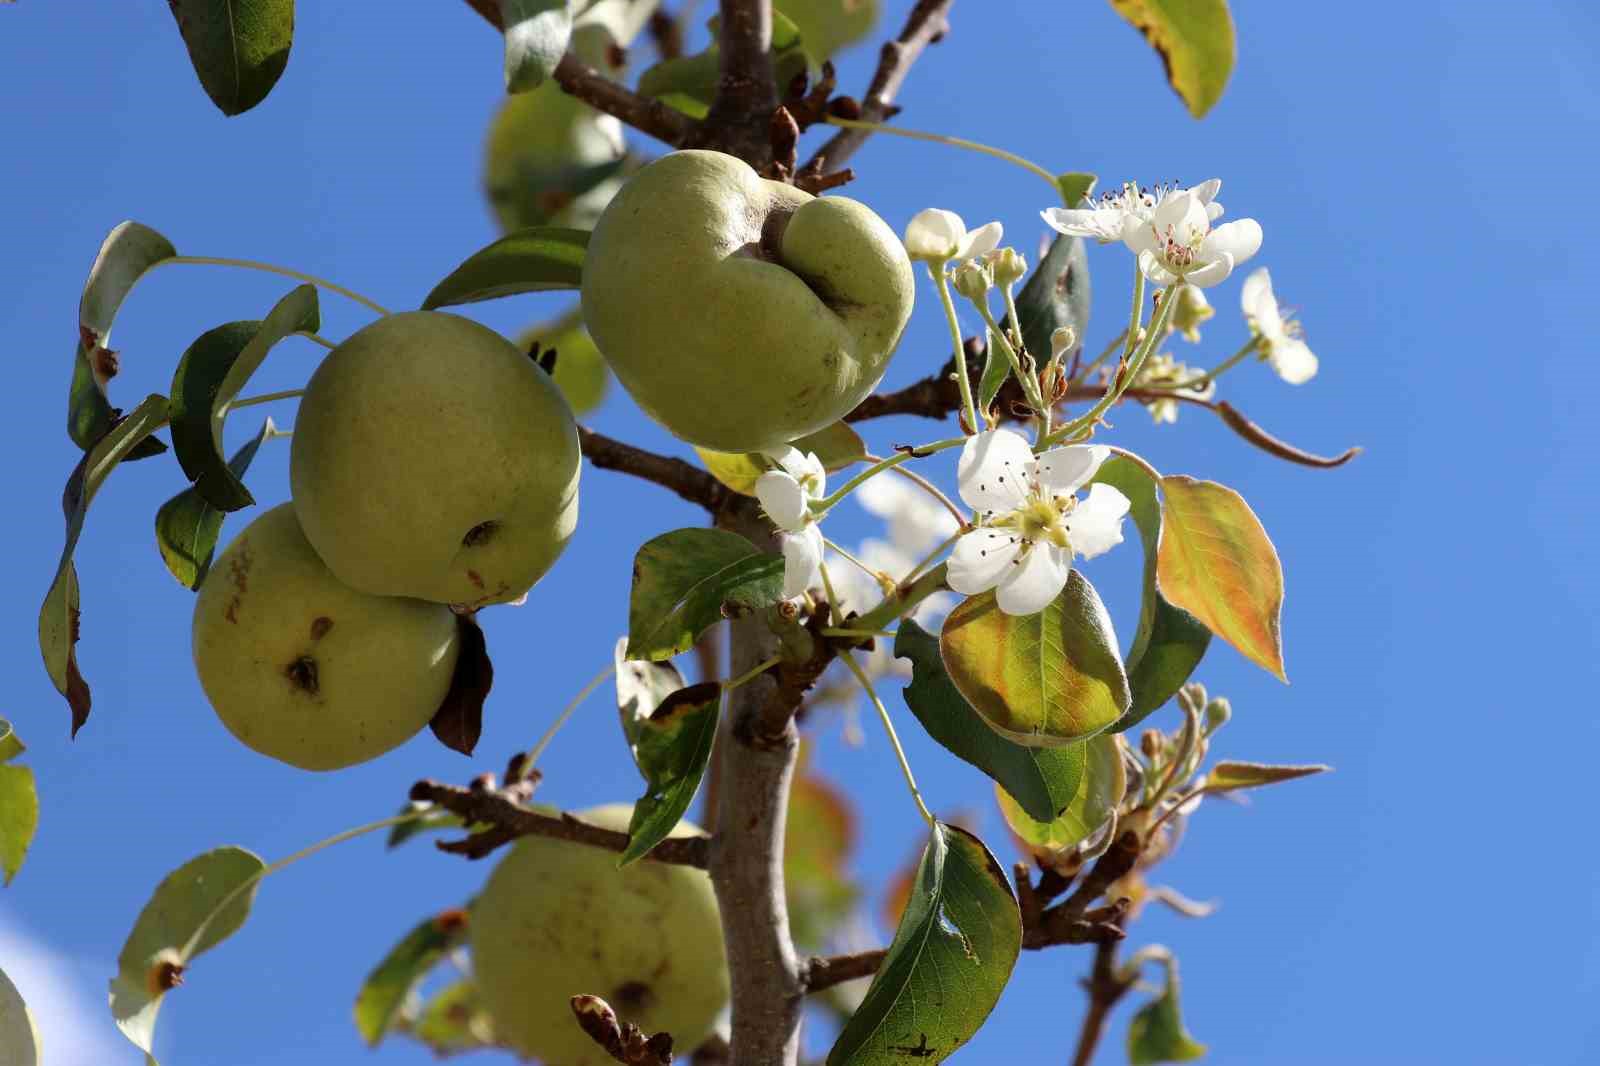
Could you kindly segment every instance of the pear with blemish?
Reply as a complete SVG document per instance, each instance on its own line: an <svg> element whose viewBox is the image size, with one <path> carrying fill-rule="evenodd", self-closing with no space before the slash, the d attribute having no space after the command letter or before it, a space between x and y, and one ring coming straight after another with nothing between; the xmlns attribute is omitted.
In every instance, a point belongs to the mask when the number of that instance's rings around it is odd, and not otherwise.
<svg viewBox="0 0 1600 1066"><path fill-rule="evenodd" d="M458 653L457 621L448 607L418 600L376 596L356 591L334 577L304 537L292 505L283 504L260 515L236 537L212 567L197 596L193 620L193 654L202 688L224 726L250 749L309 771L338 769L373 759L410 739L433 717L449 689Z"/></svg>
<svg viewBox="0 0 1600 1066"><path fill-rule="evenodd" d="M471 930L474 972L498 1036L521 1054L551 1066L603 1066L614 1061L578 1026L569 1003L574 994L596 995L610 1003L621 1021L637 1024L646 1035L665 1030L685 1055L704 1041L730 996L719 909L706 871L644 860L618 870L616 854L578 843L531 836L519 840L499 862L473 907ZM580 819L615 831L628 829L632 805L614 804L576 813ZM683 821L672 836L700 835L699 829Z"/></svg>

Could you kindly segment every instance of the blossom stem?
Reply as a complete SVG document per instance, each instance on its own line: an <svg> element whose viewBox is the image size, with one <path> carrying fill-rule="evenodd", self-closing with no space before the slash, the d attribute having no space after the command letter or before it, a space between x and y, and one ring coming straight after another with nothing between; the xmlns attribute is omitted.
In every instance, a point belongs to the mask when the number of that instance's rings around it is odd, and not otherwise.
<svg viewBox="0 0 1600 1066"><path fill-rule="evenodd" d="M844 615L834 588L828 568L825 562L818 564L818 572L823 585L829 608L829 621L836 625L843 623Z"/></svg>
<svg viewBox="0 0 1600 1066"><path fill-rule="evenodd" d="M327 349L331 350L335 349L337 345L316 333L308 331L303 331L297 334Z"/></svg>
<svg viewBox="0 0 1600 1066"><path fill-rule="evenodd" d="M748 671L735 678L729 679L722 683L722 687L725 692L734 690L749 682L764 673L779 662L781 657L773 656L763 661Z"/></svg>
<svg viewBox="0 0 1600 1066"><path fill-rule="evenodd" d="M963 534L963 530L958 530L935 547L924 559L920 561L906 577L904 582L913 582L921 575L924 570L932 564L956 543ZM966 523L962 523L964 528Z"/></svg>
<svg viewBox="0 0 1600 1066"><path fill-rule="evenodd" d="M1038 381L1024 367L1019 354L1010 339L997 323L985 301L973 301L992 334L999 341L1011 367L1029 403L1037 413L1044 409L1044 404Z"/></svg>
<svg viewBox="0 0 1600 1066"><path fill-rule="evenodd" d="M1125 344L1122 357L1124 363L1129 359L1139 341L1143 312L1143 305L1146 289L1146 277L1136 261L1130 324L1123 336Z"/></svg>
<svg viewBox="0 0 1600 1066"><path fill-rule="evenodd" d="M1084 415L1063 426L1043 441L1040 446L1053 444L1091 432L1099 420L1132 384L1146 360L1158 345L1178 299L1178 293L1184 283L1180 281L1162 291L1159 310L1150 325L1143 340L1130 359L1125 359L1119 370L1116 378L1099 401Z"/></svg>
<svg viewBox="0 0 1600 1066"><path fill-rule="evenodd" d="M901 586L904 591L896 595L887 596L877 607L852 621L857 628L878 628L908 615L923 601L946 588L947 566L940 564L909 583Z"/></svg>
<svg viewBox="0 0 1600 1066"><path fill-rule="evenodd" d="M825 536L823 540L825 545L851 563L876 582L880 580L880 574L853 554Z"/></svg>
<svg viewBox="0 0 1600 1066"><path fill-rule="evenodd" d="M1039 423L1038 437L1041 439L1049 435L1051 424L1051 406L1044 401L1042 388L1035 372L1024 369L1018 373L1025 388L1031 383L1038 398L1037 408ZM1021 333L1020 319L1013 293L1013 285L1008 283L1002 289L1009 322L1018 348L1022 349L1022 354L1026 354L1026 343ZM1032 361L1037 365L1037 359Z"/></svg>
<svg viewBox="0 0 1600 1066"><path fill-rule="evenodd" d="M931 263L928 268L939 292L953 344L957 380L963 409L972 432L978 432L979 423L966 363L965 350L959 321L949 286L949 282L941 264L937 271Z"/></svg>
<svg viewBox="0 0 1600 1066"><path fill-rule="evenodd" d="M935 499L960 523L964 523L967 519L965 514L946 494L925 477L904 466L892 467L894 472L915 484ZM882 462L882 457L869 454L863 457L870 463Z"/></svg>
<svg viewBox="0 0 1600 1066"><path fill-rule="evenodd" d="M1118 348L1123 345L1125 338L1129 335L1129 331L1125 329L1109 342L1103 350L1090 362L1082 367L1069 383L1069 388L1082 384L1088 377L1090 373L1100 365Z"/></svg>
<svg viewBox="0 0 1600 1066"><path fill-rule="evenodd" d="M890 740L913 798L923 818L932 826L936 824L934 817L927 807L919 790L912 771L887 709L877 694L869 678L850 653L846 652L840 656L854 675L875 708Z"/></svg>
<svg viewBox="0 0 1600 1066"><path fill-rule="evenodd" d="M367 297L325 279L276 265L249 260L219 257L175 256L161 261L156 265L175 264L229 266L275 274L308 283L346 297L365 306L379 315L387 316L392 312Z"/></svg>
<svg viewBox="0 0 1600 1066"><path fill-rule="evenodd" d="M896 635L894 631L884 630L866 630L855 628L844 628L826 627L820 631L824 637L876 638L881 637L892 637Z"/></svg>
<svg viewBox="0 0 1600 1066"><path fill-rule="evenodd" d="M913 458L921 458L964 445L968 438L961 436L914 447L878 461L848 481L841 488L821 500L811 502L811 510L819 519L861 485L883 471L894 468Z"/></svg>
<svg viewBox="0 0 1600 1066"><path fill-rule="evenodd" d="M1019 155L981 143L951 136L860 120L853 120L829 116L823 120L827 123L839 127L865 130L947 145L991 156L1014 164L1038 176L1048 183L1057 196L1061 196L1062 192L1055 175L1043 167Z"/></svg>
<svg viewBox="0 0 1600 1066"><path fill-rule="evenodd" d="M1175 392L1186 390L1202 390L1211 382L1258 350L1260 343L1259 338L1252 338L1248 343L1215 367L1194 378L1170 385L1144 386L1155 390Z"/></svg>
<svg viewBox="0 0 1600 1066"><path fill-rule="evenodd" d="M305 389L294 389L254 396L232 401L227 405L227 409L231 411L283 400L296 398L304 395Z"/></svg>
<svg viewBox="0 0 1600 1066"><path fill-rule="evenodd" d="M615 671L615 665L608 665L588 682L568 703L529 751L522 765L522 771L518 780L526 779L532 772L537 761L559 730L563 727L573 714ZM507 784L515 783L508 779Z"/></svg>

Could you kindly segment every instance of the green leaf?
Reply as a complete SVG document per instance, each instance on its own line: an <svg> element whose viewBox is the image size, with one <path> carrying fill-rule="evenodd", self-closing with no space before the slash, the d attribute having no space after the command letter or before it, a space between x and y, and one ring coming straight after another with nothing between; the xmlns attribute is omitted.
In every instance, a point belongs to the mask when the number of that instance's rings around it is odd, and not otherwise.
<svg viewBox="0 0 1600 1066"><path fill-rule="evenodd" d="M685 680L678 668L669 661L632 660L627 658L627 637L618 639L614 649L615 682L619 715L624 735L636 764L639 759L637 747L643 724L667 698L685 687ZM640 772L649 777L640 765Z"/></svg>
<svg viewBox="0 0 1600 1066"><path fill-rule="evenodd" d="M994 331L990 328L987 332L985 364L980 378L977 402L980 410L987 411L1011 374L1011 365L998 340Z"/></svg>
<svg viewBox="0 0 1600 1066"><path fill-rule="evenodd" d="M63 496L63 507L67 517L66 539L56 572L41 608L38 625L40 647L46 669L56 687L70 704L74 736L88 718L91 704L90 691L76 664L75 649L79 628L79 585L72 558L90 502L114 467L166 420L167 399L154 393L110 430L85 455L69 480Z"/></svg>
<svg viewBox="0 0 1600 1066"><path fill-rule="evenodd" d="M369 1046L376 1047L391 1028L403 1004L430 970L449 953L467 941L469 919L467 910L457 908L442 912L423 921L394 946L370 973L360 989L354 1008L354 1020L359 1033Z"/></svg>
<svg viewBox="0 0 1600 1066"><path fill-rule="evenodd" d="M1027 747L1013 742L991 728L971 706L952 683L941 658L938 640L909 618L901 623L894 641L894 655L913 662L913 681L903 690L906 702L930 736L954 754L986 773L1035 819L1048 822L1067 810L1077 792L1084 773L1084 747L1081 743L1062 748Z"/></svg>
<svg viewBox="0 0 1600 1066"><path fill-rule="evenodd" d="M530 352L536 342L542 352L555 350L556 356L552 378L576 416L583 416L597 408L604 399L610 384L610 371L596 345L581 322L581 313L575 309L572 313L550 323L532 328L520 336L516 342L519 348Z"/></svg>
<svg viewBox="0 0 1600 1066"><path fill-rule="evenodd" d="M1021 947L1021 921L1014 894L1001 867L978 838L958 827L937 822L922 857L911 896L888 952L861 1004L828 1055L827 1066L898 1066L907 1062L934 1064L944 1061L976 1033L994 1007L1011 974Z"/></svg>
<svg viewBox="0 0 1600 1066"><path fill-rule="evenodd" d="M636 802L629 827L629 844L617 863L623 867L641 858L672 833L692 802L709 760L718 723L722 689L719 682L705 682L677 691L662 702L649 717L639 723L635 751L637 763L647 782L646 793Z"/></svg>
<svg viewBox="0 0 1600 1066"><path fill-rule="evenodd" d="M1214 633L1238 648L1245 656L1285 682L1281 633L1281 612L1284 593L1282 567L1275 549L1251 507L1236 492L1219 484L1183 476L1167 476L1160 479L1164 505L1157 569L1159 588L1171 603L1189 612Z"/></svg>
<svg viewBox="0 0 1600 1066"><path fill-rule="evenodd" d="M0 719L0 764L7 762L26 751L25 746L16 735L10 723L4 719Z"/></svg>
<svg viewBox="0 0 1600 1066"><path fill-rule="evenodd" d="M688 650L705 630L722 620L724 604L734 609L759 609L776 603L782 598L783 560L779 555L761 552L742 536L722 529L690 528L664 533L643 544L635 556L630 601L628 658L661 660Z"/></svg>
<svg viewBox="0 0 1600 1066"><path fill-rule="evenodd" d="M423 310L489 300L522 293L580 288L583 261L589 238L588 231L551 227L532 227L509 234L473 254L432 290L422 305Z"/></svg>
<svg viewBox="0 0 1600 1066"><path fill-rule="evenodd" d="M844 48L861 40L870 33L880 14L879 0L774 0L774 13L784 15L795 25L804 53L819 65Z"/></svg>
<svg viewBox="0 0 1600 1066"><path fill-rule="evenodd" d="M1195 118L1203 117L1221 97L1235 63L1235 31L1226 0L1110 0L1114 10L1140 31L1160 56L1169 82Z"/></svg>
<svg viewBox="0 0 1600 1066"><path fill-rule="evenodd" d="M849 424L841 421L792 442L791 446L803 453L815 453L828 473L834 473L863 460L867 453L865 442ZM728 488L743 495L753 496L755 481L773 465L761 453L724 453L695 446L695 451L709 472Z"/></svg>
<svg viewBox="0 0 1600 1066"><path fill-rule="evenodd" d="M179 582L191 590L197 589L209 570L226 513L208 503L197 486L193 485L167 500L158 510L155 520L157 546L168 569ZM226 465L234 479L242 479L261 445L277 431L273 420L268 416L255 437L241 446Z"/></svg>
<svg viewBox="0 0 1600 1066"><path fill-rule="evenodd" d="M42 1043L34 1020L21 995L3 969L0 969L0 1048L6 1053L5 1066L39 1066L42 1061Z"/></svg>
<svg viewBox="0 0 1600 1066"><path fill-rule="evenodd" d="M319 302L314 285L301 285L278 302L263 321L234 321L200 335L182 355L172 379L170 417L174 451L182 468L206 502L226 513L254 504L252 496L222 453L223 426L229 407L275 344L298 332L315 332L320 326Z"/></svg>
<svg viewBox="0 0 1600 1066"><path fill-rule="evenodd" d="M168 0L189 54L190 60L205 92L225 115L235 116L254 107L268 95L285 69L293 39L294 19L294 0Z"/></svg>
<svg viewBox="0 0 1600 1066"><path fill-rule="evenodd" d="M966 599L947 616L940 642L943 660L954 685L990 726L1016 742L1030 746L1063 747L1106 729L1127 711L1131 697L1110 620L1093 586L1074 568L1061 594L1041 612L1027 616L1010 616L999 609L994 591Z"/></svg>
<svg viewBox="0 0 1600 1066"><path fill-rule="evenodd" d="M68 429L71 439L86 452L109 431L118 414L108 400L107 384L116 364L115 353L108 350L111 328L119 308L137 281L155 265L178 254L172 243L155 230L136 222L124 221L106 236L90 269L80 301L79 333L69 400ZM157 440L155 449L146 454L156 454L165 449Z"/></svg>
<svg viewBox="0 0 1600 1066"><path fill-rule="evenodd" d="M1002 814L1011 830L1031 849L1044 856L1071 848L1093 835L1109 818L1122 799L1127 787L1126 770L1117 737L1103 733L1078 746L1084 754L1084 770L1079 788L1065 811L1053 819L1037 820L1021 807L1013 797L997 787L996 794Z"/></svg>
<svg viewBox="0 0 1600 1066"><path fill-rule="evenodd" d="M1041 368L1051 356L1051 335L1059 328L1071 327L1080 340L1087 335L1091 296L1087 253L1083 238L1058 235L1043 258L1023 286L1016 298L1018 320L1026 348Z"/></svg>
<svg viewBox="0 0 1600 1066"><path fill-rule="evenodd" d="M572 35L573 17L568 0L500 0L501 23L504 28L505 62L505 82L508 93L520 93L535 89L551 76L566 51Z"/></svg>
<svg viewBox="0 0 1600 1066"><path fill-rule="evenodd" d="M110 984L110 1006L115 1022L129 1040L150 1055L155 1023L165 992L176 984L191 961L237 931L248 917L258 883L267 868L260 858L247 850L229 846L207 852L189 861L162 880L141 912L118 958L118 973Z"/></svg>
<svg viewBox="0 0 1600 1066"><path fill-rule="evenodd" d="M423 1006L415 1021L408 1023L404 1031L428 1047L441 1058L465 1052L499 1046L490 1017L475 981L463 980L445 987Z"/></svg>
<svg viewBox="0 0 1600 1066"><path fill-rule="evenodd" d="M20 869L37 828L39 811L35 777L32 769L24 766L0 765L0 871L7 887Z"/></svg>
<svg viewBox="0 0 1600 1066"><path fill-rule="evenodd" d="M1138 626L1125 662L1133 699L1128 712L1110 728L1113 733L1132 728L1172 698L1190 677L1209 647L1211 633L1196 617L1173 605L1162 595L1157 582L1157 557L1162 534L1162 513L1155 480L1136 461L1115 455L1102 465L1093 480L1119 489L1131 503L1131 515L1140 534L1145 553L1144 582Z"/></svg>
<svg viewBox="0 0 1600 1066"><path fill-rule="evenodd" d="M1233 791L1270 785L1330 771L1332 767L1321 764L1297 765L1273 765L1235 761L1219 761L1207 772L1205 788L1209 792Z"/></svg>
<svg viewBox="0 0 1600 1066"><path fill-rule="evenodd" d="M1166 984L1161 996L1142 1007L1131 1020L1128 1035L1128 1053L1130 1066L1153 1066L1158 1063L1195 1061L1206 1053L1206 1047L1193 1039L1183 1025L1179 1003L1179 980L1175 961L1169 958L1165 960L1167 972Z"/></svg>
<svg viewBox="0 0 1600 1066"><path fill-rule="evenodd" d="M1097 175L1085 172L1066 172L1056 176L1056 182L1066 208L1074 208L1090 196L1098 180Z"/></svg>

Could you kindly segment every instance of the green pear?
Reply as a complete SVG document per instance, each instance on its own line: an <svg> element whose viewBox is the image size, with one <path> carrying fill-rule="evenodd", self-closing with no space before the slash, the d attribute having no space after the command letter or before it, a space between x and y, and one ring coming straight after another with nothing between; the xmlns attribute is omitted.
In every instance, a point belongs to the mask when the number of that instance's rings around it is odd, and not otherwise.
<svg viewBox="0 0 1600 1066"><path fill-rule="evenodd" d="M537 582L561 554L576 525L580 452L573 415L552 380L504 337L471 320L440 312L407 312L387 316L357 332L329 354L308 383L295 423L290 466L292 497L307 538L338 578L360 591L475 607L517 599Z"/></svg>
<svg viewBox="0 0 1600 1066"><path fill-rule="evenodd" d="M334 770L373 759L410 739L431 719L449 690L458 654L457 622L449 607L417 600L371 596L337 581L304 537L291 504L283 504L261 514L234 539L210 570L197 595L192 625L193 655L203 691L226 728L248 747L291 765L310 770Z"/></svg>
<svg viewBox="0 0 1600 1066"><path fill-rule="evenodd" d="M909 259L897 235L869 207L842 197L814 197L789 185L763 178L737 157L692 149L663 156L634 174L606 208L590 239L582 273L582 306L590 334L622 384L645 411L676 435L698 446L729 453L775 448L834 423L868 395L880 380L912 311L914 284Z"/></svg>
<svg viewBox="0 0 1600 1066"><path fill-rule="evenodd" d="M607 1000L622 1021L635 1023L647 1034L669 1031L679 1052L687 1054L710 1034L714 1021L728 1001L729 989L720 916L709 877L703 870L643 860L619 871L615 853L552 838L524 837L500 861L473 907L471 934L474 971L498 1036L521 1054L550 1066L605 1066L613 1061L579 1026L568 1003L572 995L589 993ZM613 804L577 813L582 820L621 832L627 830L633 806ZM700 835L701 830L684 821L672 836Z"/></svg>

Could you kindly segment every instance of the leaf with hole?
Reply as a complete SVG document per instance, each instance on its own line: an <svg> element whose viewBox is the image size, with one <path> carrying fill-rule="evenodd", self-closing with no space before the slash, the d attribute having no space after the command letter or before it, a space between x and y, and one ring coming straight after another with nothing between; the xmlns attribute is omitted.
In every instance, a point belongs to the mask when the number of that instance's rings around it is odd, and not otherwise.
<svg viewBox="0 0 1600 1066"><path fill-rule="evenodd" d="M649 717L640 722L634 749L637 763L647 782L646 792L635 804L629 827L629 842L617 865L624 866L637 861L670 835L687 810L699 786L710 757L718 723L722 692L719 682L704 682L680 690L662 701Z"/></svg>
<svg viewBox="0 0 1600 1066"><path fill-rule="evenodd" d="M1028 851L1045 861L1055 854L1074 847L1090 837L1106 823L1122 799L1127 786L1126 770L1117 737L1104 734L1089 739L1075 749L1082 752L1084 768L1077 791L1065 811L1051 819L1034 819L1010 794L996 786L996 798L1007 825Z"/></svg>
<svg viewBox="0 0 1600 1066"><path fill-rule="evenodd" d="M490 300L523 293L580 288L583 262L590 234L586 231L553 227L532 227L512 233L493 242L467 258L429 293L422 305L423 310Z"/></svg>
<svg viewBox="0 0 1600 1066"><path fill-rule="evenodd" d="M42 1059L42 1043L33 1017L21 995L4 970L0 968L0 1048L6 1056L5 1066L40 1066Z"/></svg>
<svg viewBox="0 0 1600 1066"><path fill-rule="evenodd" d="M278 302L263 320L235 321L205 332L181 356L171 385L170 416L174 452L182 468L205 500L220 511L233 512L254 503L254 499L225 458L222 448L224 422L230 405L276 344L297 332L315 332L320 326L319 302L314 285L300 285Z"/></svg>
<svg viewBox="0 0 1600 1066"><path fill-rule="evenodd" d="M170 573L186 588L197 589L209 571L226 513L207 502L197 486L192 485L165 502L158 510L155 520L157 546ZM255 436L240 447L228 462L227 467L233 477L241 480L262 444L277 431L273 421L269 416Z"/></svg>
<svg viewBox="0 0 1600 1066"><path fill-rule="evenodd" d="M467 941L469 912L458 908L441 912L424 920L395 945L368 975L359 992L354 1009L355 1025L363 1040L371 1047L376 1047L396 1023L402 1007L434 965Z"/></svg>
<svg viewBox="0 0 1600 1066"><path fill-rule="evenodd" d="M156 231L132 220L118 224L105 238L91 266L80 300L78 340L69 395L68 429L71 439L86 452L107 433L118 415L108 399L107 385L117 368L116 353L108 349L111 330L118 310L135 284L155 265L178 254L172 242ZM137 447L128 458L137 459L166 450L159 440L153 438Z"/></svg>
<svg viewBox="0 0 1600 1066"><path fill-rule="evenodd" d="M1285 682L1281 629L1281 614L1284 590L1280 559L1259 520L1242 497L1224 485L1183 476L1165 476L1160 485L1164 501L1156 577L1162 594L1173 604L1188 612L1258 665Z"/></svg>
<svg viewBox="0 0 1600 1066"><path fill-rule="evenodd" d="M1093 586L1074 568L1061 594L1042 611L1028 616L1012 616L1000 610L993 591L966 599L947 616L939 642L943 660L953 684L990 726L1021 745L1064 747L1107 728L1127 712L1131 697L1110 620Z"/></svg>
<svg viewBox="0 0 1600 1066"><path fill-rule="evenodd" d="M1141 33L1162 60L1168 82L1195 118L1203 117L1220 99L1234 66L1236 48L1234 27L1226 0L1111 0L1112 7Z"/></svg>
<svg viewBox="0 0 1600 1066"><path fill-rule="evenodd" d="M940 652L938 639L925 631L911 618L901 623L894 640L894 655L912 661L914 679L904 690L905 700L926 731L946 749L986 773L1032 817L1047 822L1067 810L1077 792L1084 773L1084 747L1080 744L1057 748L1029 747L1013 742L990 727L961 694L948 675Z"/></svg>
<svg viewBox="0 0 1600 1066"><path fill-rule="evenodd" d="M41 607L38 624L40 649L47 671L58 691L68 700L72 718L72 732L74 736L90 715L91 700L89 688L78 668L75 651L79 630L80 590L72 558L91 501L115 466L166 421L167 399L154 393L104 435L85 455L69 479L63 498L63 508L66 514L66 539L55 575Z"/></svg>
<svg viewBox="0 0 1600 1066"><path fill-rule="evenodd" d="M856 1013L845 1026L828 1056L827 1066L886 1066L910 1062L941 1063L971 1039L988 1017L1010 977L1021 947L1021 920L1013 891L1000 865L977 837L953 825L934 824L910 897L885 958Z"/></svg>
<svg viewBox="0 0 1600 1066"><path fill-rule="evenodd" d="M1208 648L1212 633L1196 617L1170 603L1162 594L1157 582L1158 556L1162 535L1162 511L1155 480L1136 461L1115 455L1102 464L1092 481L1116 487L1130 502L1130 512L1144 545L1145 561L1139 622L1125 663L1132 695L1129 710L1110 730L1118 733L1138 724L1173 697L1194 672Z"/></svg>
<svg viewBox="0 0 1600 1066"><path fill-rule="evenodd" d="M686 687L685 679L675 665L669 661L634 660L627 658L627 637L618 640L614 648L615 687L620 721L630 752L637 766L639 735L644 723L668 697ZM648 778L648 774L640 765L640 772Z"/></svg>
<svg viewBox="0 0 1600 1066"><path fill-rule="evenodd" d="M235 116L256 106L270 93L285 69L292 44L294 24L294 0L169 0L169 5L183 39L196 75L209 98L226 115Z"/></svg>
<svg viewBox="0 0 1600 1066"><path fill-rule="evenodd" d="M169 874L159 885L139 915L118 957L118 973L110 983L110 1005L113 1018L126 1037L149 1056L148 1063L153 1066L152 1044L156 1019L166 992L180 984L190 962L237 931L248 917L260 877L267 869L261 859L245 849L228 846L204 853Z"/></svg>
<svg viewBox="0 0 1600 1066"><path fill-rule="evenodd" d="M705 630L724 619L724 608L734 611L769 607L782 599L783 557L760 551L742 536L722 529L690 528L663 533L642 545L635 556L630 600L628 658L660 660L687 651Z"/></svg>

